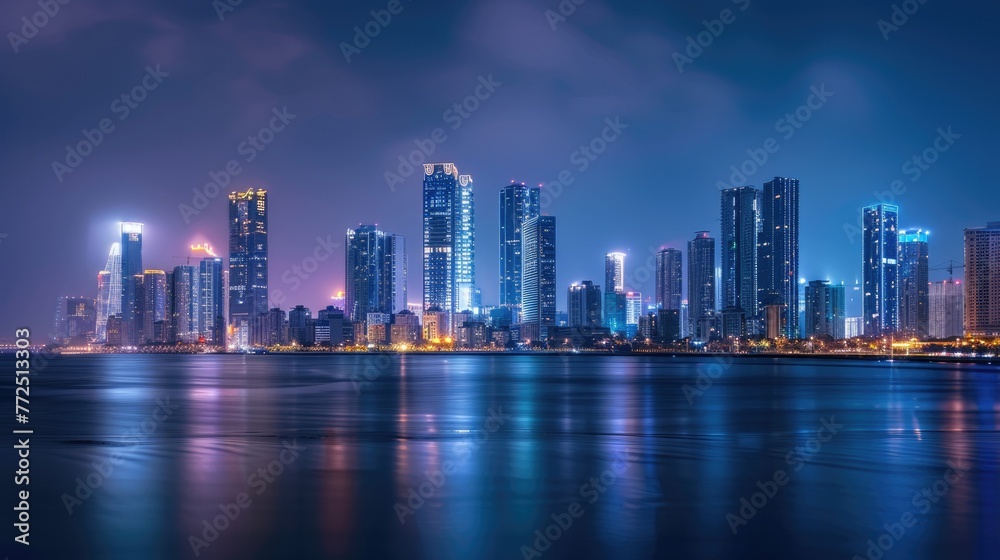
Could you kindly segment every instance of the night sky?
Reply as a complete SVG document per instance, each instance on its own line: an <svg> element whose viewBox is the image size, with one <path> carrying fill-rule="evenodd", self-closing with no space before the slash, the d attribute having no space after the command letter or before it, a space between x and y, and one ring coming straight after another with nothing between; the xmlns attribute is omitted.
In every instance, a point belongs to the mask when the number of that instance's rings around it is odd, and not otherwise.
<svg viewBox="0 0 1000 560"><path fill-rule="evenodd" d="M659 246L684 247L696 230L719 231L719 183L766 145L779 148L741 183L759 185L776 174L801 180L801 276L852 282L860 275L861 245L844 227L857 225L858 210L897 183L902 227L931 229L931 266L962 258L962 229L1000 219L1000 191L996 187L1000 36L994 31L1000 8L995 2L896 2L913 12L897 29L877 24L893 17L892 1L792 2L749 0L675 3L585 0L562 21L557 1L401 2L389 24L347 61L343 49L388 1L339 3L245 0L220 18L212 1L72 0L25 42L12 37L39 8L36 0L7 0L0 5L3 127L0 155L4 199L0 224L0 340L10 340L16 327L32 326L39 341L50 326L59 295L96 295L96 280L121 220L145 222L144 267L168 270L181 263L191 243L207 242L226 253L227 191L254 186L270 190L270 286L288 294L282 306L324 307L343 285L345 229L367 222L408 238L410 302L421 301L421 170L390 188L385 176L438 127L446 137L427 160L453 162L476 182L477 274L486 305L497 302L497 191L512 179L536 185L571 176L561 191L549 184L546 209L558 219L558 308L564 310L566 285L587 278L603 285L603 253L627 250L628 287L652 296L652 273L636 271ZM186 223L181 210L232 159L241 167L229 185ZM292 265L301 265L328 236L341 246L295 291L282 278ZM58 177L52 167L104 120L114 127L78 166ZM239 146L285 108L295 117L260 151ZM602 134L609 119L624 125L616 139L584 169L577 150ZM951 136L930 166L905 165L951 127ZM786 117L808 101L813 87L833 94L801 111L809 120L790 128ZM702 21L721 19L709 46L688 51L688 37L711 35ZM478 91L484 98L466 118L447 111ZM144 82L151 88L133 108L117 100ZM147 78L147 67L161 70L159 79Z"/></svg>

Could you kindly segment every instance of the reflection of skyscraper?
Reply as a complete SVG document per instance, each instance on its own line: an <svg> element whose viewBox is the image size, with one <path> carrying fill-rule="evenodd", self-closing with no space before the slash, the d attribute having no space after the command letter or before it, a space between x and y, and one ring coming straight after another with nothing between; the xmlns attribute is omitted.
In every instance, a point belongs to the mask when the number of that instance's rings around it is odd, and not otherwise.
<svg viewBox="0 0 1000 560"><path fill-rule="evenodd" d="M513 183L502 188L499 195L499 237L500 249L499 270L500 284L499 305L518 309L521 304L522 229L524 221L539 216L539 188Z"/></svg>
<svg viewBox="0 0 1000 560"><path fill-rule="evenodd" d="M759 305L781 305L781 331L786 338L797 338L799 334L799 190L798 179L776 177L771 181L765 183L762 196L763 208L761 214L762 224L759 238L758 257L759 261L758 272Z"/></svg>
<svg viewBox="0 0 1000 560"><path fill-rule="evenodd" d="M900 330L910 336L925 338L929 336L929 304L928 297L929 275L928 248L928 232L922 230L910 231L899 231L899 320Z"/></svg>
<svg viewBox="0 0 1000 560"><path fill-rule="evenodd" d="M688 255L689 317L690 325L689 332L692 338L705 341L711 336L709 321L714 315L716 304L715 262L715 239L706 231L696 232L696 237L688 243Z"/></svg>
<svg viewBox="0 0 1000 560"><path fill-rule="evenodd" d="M898 274L898 206L883 203L863 208L863 272L864 300L863 304L864 332L865 336L876 337L898 332L898 297L899 293Z"/></svg>
<svg viewBox="0 0 1000 560"><path fill-rule="evenodd" d="M126 222L121 224L121 255L120 259L122 292L120 307L122 315L122 341L127 345L136 345L140 343L140 333L141 325L138 314L138 309L143 303L136 293L136 284L135 276L143 274L142 257L142 235L143 225L139 223Z"/></svg>
<svg viewBox="0 0 1000 560"><path fill-rule="evenodd" d="M556 302L556 219L552 216L536 216L523 223L522 299L522 329L530 334L526 337L522 331L522 338L530 338L537 328L537 337L547 339L547 327L555 326Z"/></svg>
<svg viewBox="0 0 1000 560"><path fill-rule="evenodd" d="M268 227L267 194L266 190L250 188L245 192L232 192L229 196L229 321L236 329L236 344L244 347L249 344L250 321L258 315L268 313Z"/></svg>
<svg viewBox="0 0 1000 560"><path fill-rule="evenodd" d="M740 336L757 333L756 318L759 314L758 297L758 236L761 226L761 213L762 193L751 185L723 190L721 194L721 219L722 297L721 307L725 313L738 316L740 327L726 334Z"/></svg>
<svg viewBox="0 0 1000 560"><path fill-rule="evenodd" d="M1000 221L989 222L985 228L973 228L964 230L966 267L965 284L965 329L967 334L979 336L1000 336Z"/></svg>
<svg viewBox="0 0 1000 560"><path fill-rule="evenodd" d="M424 308L438 307L448 315L473 307L475 290L475 240L473 183L470 175L460 175L453 162L424 165L423 198L423 267Z"/></svg>
<svg viewBox="0 0 1000 560"><path fill-rule="evenodd" d="M369 313L392 314L398 290L397 282L405 283L405 278L398 278L397 260L395 251L404 247L401 237L398 243L393 235L382 231L373 225L362 225L355 229L348 229L346 239L346 315L352 322L365 321Z"/></svg>
<svg viewBox="0 0 1000 560"><path fill-rule="evenodd" d="M122 289L121 256L121 243L115 242L111 247L105 268L98 274L98 294L96 308L96 341L101 342L106 342L106 334L107 320L109 316L121 313Z"/></svg>

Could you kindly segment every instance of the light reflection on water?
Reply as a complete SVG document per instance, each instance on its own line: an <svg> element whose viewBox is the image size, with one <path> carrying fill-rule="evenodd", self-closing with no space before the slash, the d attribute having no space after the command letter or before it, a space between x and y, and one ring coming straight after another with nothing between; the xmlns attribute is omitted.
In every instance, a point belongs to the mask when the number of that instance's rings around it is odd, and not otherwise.
<svg viewBox="0 0 1000 560"><path fill-rule="evenodd" d="M999 526L1000 375L996 367L811 360L737 359L690 405L682 386L694 385L700 360L681 358L508 355L390 356L371 383L361 386L351 381L373 362L361 355L210 356L103 356L59 358L34 383L32 477L32 549L43 558L195 558L188 539L244 491L253 501L197 558L514 558L576 500L585 512L544 551L542 558L851 558L913 506L913 495L942 477L950 461L974 465L886 554L884 558L996 558ZM791 479L734 537L725 518L781 468ZM122 463L68 516L62 499L116 451ZM788 452L806 443L827 417L846 426L796 471L786 459ZM612 466L619 452L629 453L629 466L590 503L580 490ZM278 460L284 443L294 440L303 452L260 490L259 470ZM167 399L178 408L146 435L158 399ZM397 507L423 488L427 496L400 521ZM492 408L510 415L494 432L485 429ZM450 463L453 473L436 478Z"/></svg>

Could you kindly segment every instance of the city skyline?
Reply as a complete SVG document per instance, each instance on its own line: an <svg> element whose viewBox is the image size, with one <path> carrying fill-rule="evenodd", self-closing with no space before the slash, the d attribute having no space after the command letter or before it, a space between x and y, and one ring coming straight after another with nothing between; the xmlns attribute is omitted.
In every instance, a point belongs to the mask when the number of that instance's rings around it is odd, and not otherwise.
<svg viewBox="0 0 1000 560"><path fill-rule="evenodd" d="M149 255L169 255L202 239L225 248L224 195L232 189L260 185L281 193L284 202L272 211L274 288L292 293L279 276L311 255L317 237L338 239L353 223L378 223L416 243L422 224L410 211L421 199L419 170L400 174L400 161L423 144L426 161L458 161L490 193L477 199L479 249L496 246L498 202L491 190L513 180L543 186L545 211L562 217L559 233L575 241L562 251L558 285L601 277L588 249L599 242L601 252L630 249L630 262L640 263L659 246L683 247L692 231L717 229L718 181L730 184L734 171L753 171L741 184L757 185L777 174L803 181L801 277L855 281L859 208L883 200L905 208L907 227L928 228L935 234L931 265L962 259L961 229L993 220L1000 193L983 187L998 116L982 110L1000 89L996 76L978 71L979 54L995 40L985 29L987 19L928 5L887 41L874 22L885 15L869 3L843 3L828 22L798 4L753 5L701 56L679 71L671 57L715 15L706 6L612 6L591 0L554 30L538 7L519 2L457 9L447 3L405 12L361 54L346 62L338 46L370 17L360 6L286 7L244 5L220 23L211 9L160 8L162 27L138 10L125 17L98 6L89 14L64 9L57 22L4 61L5 96L19 134L3 140L12 207L20 208L1 229L3 257L24 263L42 250L41 280L9 278L3 288L25 295L3 305L6 328L50 322L51 304L60 293L90 293L94 269L103 263L116 223L130 220L147 224ZM107 113L117 127L74 171L57 180L51 166ZM341 259L330 259L292 294L315 308L327 301L343 274ZM106 110L112 100L135 87L156 64L168 75L124 121ZM51 46L77 32L86 34L74 54L106 61L96 74L82 75L77 60L54 57ZM110 48L95 31L76 31L94 20L120 30L139 23L150 31ZM791 135L775 126L825 87L832 95ZM477 259L484 301L497 301L497 261ZM497 23L516 25L525 32L526 42L502 48ZM45 86L28 88L13 77L39 67L52 68ZM615 139L593 160L579 151L605 130ZM967 31L938 46L918 39L938 33L939 25ZM248 136L266 127L264 150L238 151ZM256 41L233 43L223 39L233 23ZM470 96L480 105L475 112L442 114ZM418 41L430 20L440 29L440 42ZM763 162L759 151L772 136L781 146ZM408 291L421 289L415 260ZM664 213L672 208L691 209L677 213L664 228ZM385 172L397 173L404 181L388 186ZM55 222L61 227L32 230L31 224ZM74 103L59 101L62 91L74 91ZM437 143L430 134L440 127L448 138ZM311 79L296 77L291 68L308 69ZM231 68L231 74L210 80L219 67ZM760 41L759 29L783 29ZM953 87L977 75L977 87ZM324 33L302 27L305 20L324 27ZM401 95L399 84L408 84L415 95ZM631 288L652 295L652 283ZM24 15L10 5L12 22ZM827 33L809 32L820 21ZM822 245L822 261L809 253ZM66 244L62 230L77 232ZM932 85L920 77L940 76Z"/></svg>

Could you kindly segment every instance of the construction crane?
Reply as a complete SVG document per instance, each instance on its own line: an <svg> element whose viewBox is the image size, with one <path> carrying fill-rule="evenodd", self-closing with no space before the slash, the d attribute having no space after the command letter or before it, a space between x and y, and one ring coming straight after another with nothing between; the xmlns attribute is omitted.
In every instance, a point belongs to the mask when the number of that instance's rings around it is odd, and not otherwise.
<svg viewBox="0 0 1000 560"><path fill-rule="evenodd" d="M929 270L947 270L949 274L949 281L954 281L954 269L964 269L966 265L962 264L957 264L957 261L950 260L945 264L930 268Z"/></svg>

